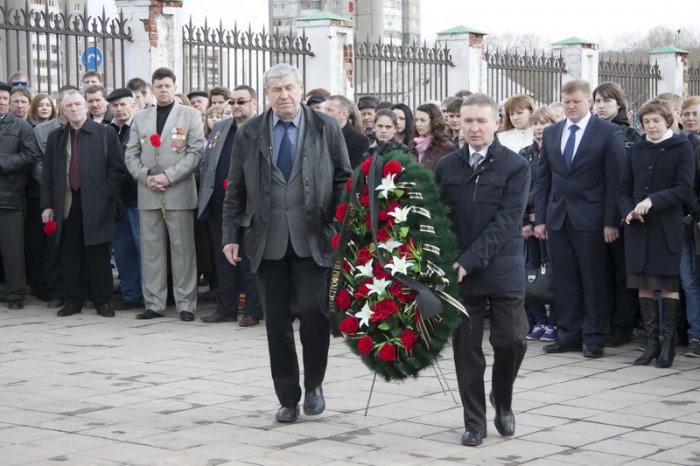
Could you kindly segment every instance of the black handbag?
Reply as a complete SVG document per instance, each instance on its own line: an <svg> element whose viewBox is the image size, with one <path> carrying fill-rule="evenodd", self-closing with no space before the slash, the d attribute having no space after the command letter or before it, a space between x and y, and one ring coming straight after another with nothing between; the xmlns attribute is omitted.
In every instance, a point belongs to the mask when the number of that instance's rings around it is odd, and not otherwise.
<svg viewBox="0 0 700 466"><path fill-rule="evenodd" d="M538 240L540 256L539 266L535 267L529 266L530 260L525 268L525 300L526 304L539 305L553 304L553 281L551 267L547 253L545 244L542 240Z"/></svg>

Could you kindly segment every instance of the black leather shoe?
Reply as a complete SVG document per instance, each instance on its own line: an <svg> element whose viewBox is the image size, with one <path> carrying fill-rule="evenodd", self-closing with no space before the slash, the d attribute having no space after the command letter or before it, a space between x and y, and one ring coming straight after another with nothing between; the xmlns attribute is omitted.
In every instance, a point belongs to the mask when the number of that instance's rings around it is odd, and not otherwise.
<svg viewBox="0 0 700 466"><path fill-rule="evenodd" d="M489 397L491 405L495 408L496 414L494 419L494 423L497 430L502 436L513 436L515 432L515 418L512 409L501 406L496 403L496 402L492 392Z"/></svg>
<svg viewBox="0 0 700 466"><path fill-rule="evenodd" d="M79 314L83 311L81 309L67 305L62 308L57 312L57 316L60 317L70 316L75 314Z"/></svg>
<svg viewBox="0 0 700 466"><path fill-rule="evenodd" d="M287 423L291 423L296 421L298 417L299 413L299 409L298 404L294 406L281 406L277 412L274 419L278 422Z"/></svg>
<svg viewBox="0 0 700 466"><path fill-rule="evenodd" d="M195 318L193 313L188 311L182 311L179 313L181 321L188 322L195 320L193 319Z"/></svg>
<svg viewBox="0 0 700 466"><path fill-rule="evenodd" d="M466 430L463 434L461 439L461 443L466 446L469 446L473 447L481 445L483 441L483 439L487 437L486 433L481 431L470 431Z"/></svg>
<svg viewBox="0 0 700 466"><path fill-rule="evenodd" d="M235 322L238 318L235 316L231 316L216 312L208 316L204 316L199 319L205 323L212 323L231 322Z"/></svg>
<svg viewBox="0 0 700 466"><path fill-rule="evenodd" d="M563 344L559 342L554 342L543 347L543 351L548 354L570 352L574 352L581 351L583 345L579 344Z"/></svg>
<svg viewBox="0 0 700 466"><path fill-rule="evenodd" d="M306 391L305 395L304 404L304 413L307 415L317 415L322 413L325 409L325 402L323 394L322 388L323 387L319 386L314 389L310 391Z"/></svg>
<svg viewBox="0 0 700 466"><path fill-rule="evenodd" d="M24 305L22 301L16 300L12 300L14 301L9 301L8 306L9 310L20 310L24 308Z"/></svg>
<svg viewBox="0 0 700 466"><path fill-rule="evenodd" d="M60 308L64 306L64 301L60 299L52 299L47 302L47 307L52 309L56 308Z"/></svg>
<svg viewBox="0 0 700 466"><path fill-rule="evenodd" d="M96 310L99 315L105 317L114 317L115 314L109 303L107 303L100 305L96 305Z"/></svg>
<svg viewBox="0 0 700 466"><path fill-rule="evenodd" d="M583 350L583 356L586 358L593 358L593 359L602 357L604 353L603 348L598 346L592 345L587 345Z"/></svg>
<svg viewBox="0 0 700 466"><path fill-rule="evenodd" d="M136 315L135 318L141 320L148 320L150 319L164 317L164 315L152 310L148 309L143 312Z"/></svg>

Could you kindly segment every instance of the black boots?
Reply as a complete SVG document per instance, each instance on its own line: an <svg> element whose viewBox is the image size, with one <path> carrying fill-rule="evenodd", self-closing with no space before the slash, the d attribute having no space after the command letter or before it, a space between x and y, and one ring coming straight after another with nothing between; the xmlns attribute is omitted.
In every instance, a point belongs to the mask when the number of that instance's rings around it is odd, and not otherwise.
<svg viewBox="0 0 700 466"><path fill-rule="evenodd" d="M651 298L639 298L639 304L642 320L647 337L645 349L642 355L633 362L634 365L649 365L652 360L658 358L660 352L659 337L659 313L656 300ZM667 300L664 298L664 306Z"/></svg>
<svg viewBox="0 0 700 466"><path fill-rule="evenodd" d="M663 344L655 365L659 368L666 368L671 367L674 359L677 339L680 308L679 300L675 299L663 298L663 331L664 339Z"/></svg>

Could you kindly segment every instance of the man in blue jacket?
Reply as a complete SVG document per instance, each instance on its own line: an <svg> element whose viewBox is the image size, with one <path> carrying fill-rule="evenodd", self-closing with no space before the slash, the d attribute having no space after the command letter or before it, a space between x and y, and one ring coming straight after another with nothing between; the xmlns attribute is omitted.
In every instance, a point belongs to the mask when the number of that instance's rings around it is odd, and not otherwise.
<svg viewBox="0 0 700 466"><path fill-rule="evenodd" d="M437 164L436 177L458 238L459 255L453 266L457 273L461 299L471 317L471 322L465 318L453 337L454 358L461 398L464 410L465 431L461 442L468 446L479 446L486 435L486 410L484 384L485 361L482 345L485 313L490 310L490 340L494 353L490 400L496 411L495 427L502 436L512 436L516 428L511 406L513 384L526 350L527 319L524 309L524 250L520 230L529 192L530 170L527 160L503 146L494 137L499 125L497 106L493 99L483 94L472 94L463 103L460 113L461 127L467 142L463 148L444 157Z"/></svg>

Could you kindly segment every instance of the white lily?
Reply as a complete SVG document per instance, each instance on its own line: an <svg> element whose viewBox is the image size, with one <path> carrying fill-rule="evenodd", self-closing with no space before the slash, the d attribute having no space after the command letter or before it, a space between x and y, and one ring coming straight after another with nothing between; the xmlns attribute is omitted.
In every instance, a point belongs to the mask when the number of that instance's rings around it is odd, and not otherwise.
<svg viewBox="0 0 700 466"><path fill-rule="evenodd" d="M368 296L373 295L371 294L376 294L380 296L385 292L386 288L391 282L390 280L386 279L378 279L374 278L372 284L367 285L368 292Z"/></svg>
<svg viewBox="0 0 700 466"><path fill-rule="evenodd" d="M393 174L383 178L381 184L375 188L376 191L380 191L380 196L382 196L386 199L388 199L388 194L393 191L397 188L394 182L395 175Z"/></svg>
<svg viewBox="0 0 700 466"><path fill-rule="evenodd" d="M387 240L389 241L379 243L379 248L384 249L390 252L391 252L395 249L401 246L403 243L400 242L392 239Z"/></svg>
<svg viewBox="0 0 700 466"><path fill-rule="evenodd" d="M369 321L373 314L373 312L370 308L368 303L366 301L361 311L355 314L354 317L360 319L359 326L369 326Z"/></svg>
<svg viewBox="0 0 700 466"><path fill-rule="evenodd" d="M373 259L371 259L364 265L360 265L356 266L355 271L357 272L354 277L366 277L371 278L374 276L373 269Z"/></svg>
<svg viewBox="0 0 700 466"><path fill-rule="evenodd" d="M395 223L398 224L407 221L408 215L412 209L411 205L403 208L397 207L392 211L387 214L395 218Z"/></svg>
<svg viewBox="0 0 700 466"><path fill-rule="evenodd" d="M399 273L406 275L408 274L408 269L414 265L409 259L405 256L400 257L394 256L391 264L387 264L386 268L391 270L392 275Z"/></svg>

